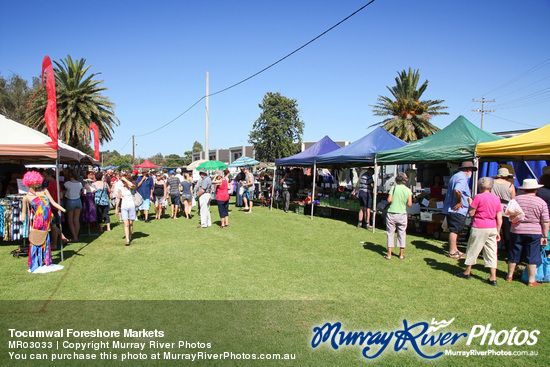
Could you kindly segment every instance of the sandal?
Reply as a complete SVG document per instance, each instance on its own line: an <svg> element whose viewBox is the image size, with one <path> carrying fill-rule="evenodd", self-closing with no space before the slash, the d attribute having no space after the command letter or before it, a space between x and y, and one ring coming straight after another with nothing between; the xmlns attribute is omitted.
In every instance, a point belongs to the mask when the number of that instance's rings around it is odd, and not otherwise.
<svg viewBox="0 0 550 367"><path fill-rule="evenodd" d="M542 284L535 281L536 282L528 282L527 285L529 287L537 287L542 286Z"/></svg>
<svg viewBox="0 0 550 367"><path fill-rule="evenodd" d="M391 260L391 257L389 257L386 255L384 255L384 258L387 260Z"/></svg>
<svg viewBox="0 0 550 367"><path fill-rule="evenodd" d="M512 282L513 281L513 277L508 277L507 275L506 280L506 282Z"/></svg>
<svg viewBox="0 0 550 367"><path fill-rule="evenodd" d="M399 256L399 259L403 260L406 258L403 256Z"/></svg>
<svg viewBox="0 0 550 367"><path fill-rule="evenodd" d="M458 252L451 254L447 255L451 258L459 260L461 259L465 259L464 254L463 254L458 251Z"/></svg>
<svg viewBox="0 0 550 367"><path fill-rule="evenodd" d="M126 242L125 246L130 246L130 242Z"/></svg>

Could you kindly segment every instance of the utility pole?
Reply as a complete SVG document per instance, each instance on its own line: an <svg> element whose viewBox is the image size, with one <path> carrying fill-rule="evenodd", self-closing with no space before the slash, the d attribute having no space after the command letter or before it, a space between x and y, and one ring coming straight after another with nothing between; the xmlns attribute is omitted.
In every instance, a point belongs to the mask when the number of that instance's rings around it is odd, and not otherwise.
<svg viewBox="0 0 550 367"><path fill-rule="evenodd" d="M482 104L482 108L480 109L474 109L471 111L477 112L481 112L481 128L483 131L484 119L484 113L487 112L496 112L493 110L485 110L485 103L488 102L497 102L493 99L494 100L486 100L484 95L482 98L482 100L476 100L472 99L472 102L481 102Z"/></svg>
<svg viewBox="0 0 550 367"><path fill-rule="evenodd" d="M205 119L205 159L209 161L209 74L210 73L206 72L206 98L205 102L206 106L205 110L206 114Z"/></svg>
<svg viewBox="0 0 550 367"><path fill-rule="evenodd" d="M135 135L132 135L132 152L133 150L132 157L132 165L135 166Z"/></svg>

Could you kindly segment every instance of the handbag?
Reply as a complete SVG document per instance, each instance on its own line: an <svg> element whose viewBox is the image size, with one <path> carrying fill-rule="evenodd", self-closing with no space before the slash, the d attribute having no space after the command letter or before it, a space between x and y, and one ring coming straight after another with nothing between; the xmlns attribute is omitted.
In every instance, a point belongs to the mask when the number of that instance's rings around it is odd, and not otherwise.
<svg viewBox="0 0 550 367"><path fill-rule="evenodd" d="M140 193L136 191L133 195L133 198L135 207L140 207L143 203L144 200L143 199Z"/></svg>
<svg viewBox="0 0 550 367"><path fill-rule="evenodd" d="M44 244L46 242L49 231L45 230L33 229L31 229L28 238L30 243L36 246L40 246Z"/></svg>
<svg viewBox="0 0 550 367"><path fill-rule="evenodd" d="M537 265L535 279L536 282L550 282L550 260L547 256L544 248L541 250L542 262L540 265ZM523 282L528 283L529 279L528 270L526 267L521 278Z"/></svg>

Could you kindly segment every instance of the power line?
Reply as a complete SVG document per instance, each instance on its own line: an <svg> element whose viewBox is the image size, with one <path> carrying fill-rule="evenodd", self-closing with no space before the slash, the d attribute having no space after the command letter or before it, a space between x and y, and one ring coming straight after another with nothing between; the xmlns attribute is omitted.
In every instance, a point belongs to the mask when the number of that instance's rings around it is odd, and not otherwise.
<svg viewBox="0 0 550 367"><path fill-rule="evenodd" d="M511 122L526 126L538 128L537 126L527 124L512 120L498 116L495 115L491 113L487 113L487 115L494 117Z"/></svg>
<svg viewBox="0 0 550 367"><path fill-rule="evenodd" d="M372 0L348 16L314 38L280 59L268 66L246 78L230 86L213 93L209 94L209 96L213 96L222 93L231 89L255 77L271 68L299 51L323 36L349 19L373 3L376 0ZM199 103L206 98L206 94L198 100L186 110L170 121L166 123L160 127L147 133L134 136L139 137L149 135L158 131L169 125L178 119L185 114Z"/></svg>
<svg viewBox="0 0 550 367"><path fill-rule="evenodd" d="M497 90L505 87L519 80L532 73L550 63L550 58L548 58L535 66L519 75L514 78L495 88L484 93L482 95L486 95Z"/></svg>

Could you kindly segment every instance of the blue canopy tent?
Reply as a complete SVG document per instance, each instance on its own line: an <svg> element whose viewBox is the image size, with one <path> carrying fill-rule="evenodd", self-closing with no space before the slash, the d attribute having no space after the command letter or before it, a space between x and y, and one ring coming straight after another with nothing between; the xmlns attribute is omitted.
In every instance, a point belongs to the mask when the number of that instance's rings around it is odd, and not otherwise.
<svg viewBox="0 0 550 367"><path fill-rule="evenodd" d="M311 166L315 164L315 159L319 156L330 152L340 148L340 146L327 136L325 136L320 140L309 148L299 153L292 156L275 160L275 166Z"/></svg>
<svg viewBox="0 0 550 367"><path fill-rule="evenodd" d="M275 160L275 166L314 166L314 175L316 168L316 158L321 155L331 152L340 148L340 146L327 136L325 136L320 140L309 148L299 153L289 157ZM312 218L313 216L313 203L315 183L315 175L314 177L313 183L312 204ZM275 177L277 175L273 174L272 197L274 197Z"/></svg>
<svg viewBox="0 0 550 367"><path fill-rule="evenodd" d="M316 158L316 163L320 165L327 166L344 163L350 166L361 166L369 163L373 163L376 153L380 151L395 149L405 146L407 143L396 137L381 127L378 127L370 133L354 142L344 147L322 155Z"/></svg>

